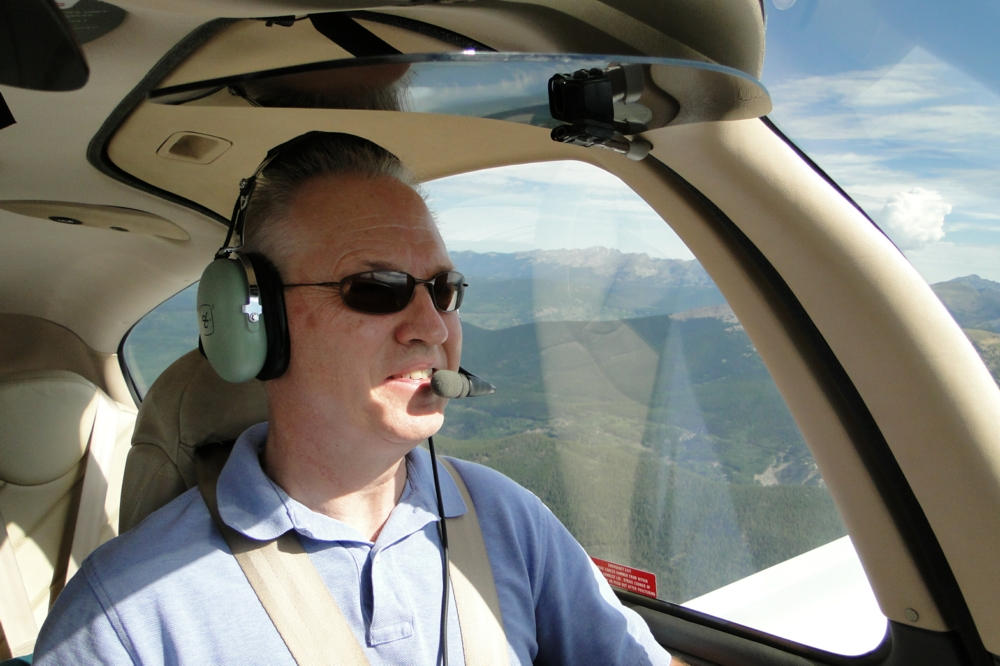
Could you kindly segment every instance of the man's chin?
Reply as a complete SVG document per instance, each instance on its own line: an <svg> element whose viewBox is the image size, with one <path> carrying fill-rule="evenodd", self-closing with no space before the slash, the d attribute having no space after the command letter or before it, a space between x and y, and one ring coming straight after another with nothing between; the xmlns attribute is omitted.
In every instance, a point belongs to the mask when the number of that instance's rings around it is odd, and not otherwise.
<svg viewBox="0 0 1000 666"><path fill-rule="evenodd" d="M393 429L400 440L417 444L436 434L442 427L444 420L444 413L437 412L424 415L408 414L406 418L392 425Z"/></svg>
<svg viewBox="0 0 1000 666"><path fill-rule="evenodd" d="M421 419L420 439L426 439L438 433L442 427L444 422L444 414L438 414L436 415L429 415L425 419Z"/></svg>
<svg viewBox="0 0 1000 666"><path fill-rule="evenodd" d="M393 438L401 441L418 443L437 433L444 423L444 411L446 400L430 393L422 391L404 401L389 399L380 401L379 417L383 426L394 434Z"/></svg>

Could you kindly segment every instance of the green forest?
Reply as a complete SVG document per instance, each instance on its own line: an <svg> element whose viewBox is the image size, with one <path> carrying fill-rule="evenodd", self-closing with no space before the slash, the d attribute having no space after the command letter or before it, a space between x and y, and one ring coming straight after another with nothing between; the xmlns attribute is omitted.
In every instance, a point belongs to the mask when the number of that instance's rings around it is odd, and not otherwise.
<svg viewBox="0 0 1000 666"><path fill-rule="evenodd" d="M436 440L441 452L490 465L534 490L593 555L656 573L659 597L682 602L833 540L846 533L806 447L767 372L742 329L718 318L676 319L663 315L611 322L545 322L494 331L465 326L464 366L498 385L496 395L450 403L445 428Z"/></svg>

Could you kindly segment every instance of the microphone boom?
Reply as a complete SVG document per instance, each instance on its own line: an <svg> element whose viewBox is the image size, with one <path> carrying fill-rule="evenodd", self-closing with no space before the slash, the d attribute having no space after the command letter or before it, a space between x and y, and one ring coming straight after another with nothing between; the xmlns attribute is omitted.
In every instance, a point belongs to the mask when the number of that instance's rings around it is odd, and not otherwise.
<svg viewBox="0 0 1000 666"><path fill-rule="evenodd" d="M460 368L458 372L447 370L436 370L431 378L431 388L439 396L451 399L487 395L494 393L496 389L494 385Z"/></svg>

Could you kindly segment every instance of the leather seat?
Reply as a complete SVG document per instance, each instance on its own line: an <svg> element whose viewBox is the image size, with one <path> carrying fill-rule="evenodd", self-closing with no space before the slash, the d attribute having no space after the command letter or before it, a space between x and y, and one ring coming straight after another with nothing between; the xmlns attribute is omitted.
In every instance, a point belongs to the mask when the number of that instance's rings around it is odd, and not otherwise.
<svg viewBox="0 0 1000 666"><path fill-rule="evenodd" d="M246 427L267 419L266 401L263 383L257 380L240 384L227 383L218 376L198 350L193 350L177 360L162 373L153 384L141 404L123 481L120 524L122 532L135 526L145 517L196 483L193 452L201 444L234 441Z"/></svg>
<svg viewBox="0 0 1000 666"><path fill-rule="evenodd" d="M0 645L0 656L31 653L37 632L58 592L89 552L117 533L120 481L135 416L134 407L117 403L91 382L76 373L60 370L34 370L11 373L0 377L0 421L5 429L0 444L0 512L4 529L0 534L0 618L6 639Z"/></svg>

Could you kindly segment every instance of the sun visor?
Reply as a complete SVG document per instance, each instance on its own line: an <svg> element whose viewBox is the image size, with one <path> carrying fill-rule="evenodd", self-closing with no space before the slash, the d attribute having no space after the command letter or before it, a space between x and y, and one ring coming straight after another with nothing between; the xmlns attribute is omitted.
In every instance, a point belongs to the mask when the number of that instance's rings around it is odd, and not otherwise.
<svg viewBox="0 0 1000 666"><path fill-rule="evenodd" d="M608 148L636 157L631 151L638 142L636 135L671 125L753 118L767 114L772 106L764 85L744 72L703 61L625 56L610 58L587 55L471 52L427 55L400 54L335 60L268 70L159 88L150 92L149 101L167 105L331 109L367 109L468 116L522 123L551 129L553 140L580 145Z"/></svg>

